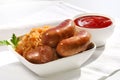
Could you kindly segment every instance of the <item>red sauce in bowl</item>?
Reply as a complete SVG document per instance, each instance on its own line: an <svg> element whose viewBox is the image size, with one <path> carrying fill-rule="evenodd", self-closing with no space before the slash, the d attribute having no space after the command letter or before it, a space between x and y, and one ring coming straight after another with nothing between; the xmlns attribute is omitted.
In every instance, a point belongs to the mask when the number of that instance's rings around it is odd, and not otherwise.
<svg viewBox="0 0 120 80"><path fill-rule="evenodd" d="M113 23L112 22L109 18L102 16L91 15L89 16L85 16L76 18L74 21L76 25L80 27L91 28L104 28L109 26Z"/></svg>

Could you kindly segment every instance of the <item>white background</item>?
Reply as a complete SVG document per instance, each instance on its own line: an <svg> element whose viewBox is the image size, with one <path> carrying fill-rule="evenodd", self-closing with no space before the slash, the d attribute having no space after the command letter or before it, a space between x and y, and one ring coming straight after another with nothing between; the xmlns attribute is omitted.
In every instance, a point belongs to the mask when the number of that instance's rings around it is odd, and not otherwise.
<svg viewBox="0 0 120 80"><path fill-rule="evenodd" d="M64 1L71 4L76 6L82 8L92 11L96 13L96 12L106 14L112 16L114 18L120 18L120 0L62 0ZM28 12L29 14L29 15L41 10L42 9L36 8L41 6L38 5L36 6L29 7L28 10L27 10L27 6L26 8L24 4L21 4L24 6L26 11L18 9L14 7L12 7L14 8L9 10L8 10L6 6L6 9L4 5L10 5L16 3L18 3L20 5L19 3L23 3L23 1L27 2L28 1L42 1L40 0L0 0L0 25L9 24L9 23L17 21L21 16L23 17L28 16ZM5 69L8 68L9 68L9 69L8 71L8 72L12 77L12 73L11 75L10 72L12 70L9 70L12 69L14 70L14 66L13 64L10 68L8 67L10 66L7 66L0 68L4 70L1 71L7 70ZM17 65L15 69L16 70L18 68L22 70L21 68L21 64L16 63L15 65ZM116 79L114 78L108 80L119 80L119 76L120 74L117 74L114 76L117 77ZM12 13L12 10L14 11L14 10L19 11L23 11L25 12L20 13L21 12L16 12L20 14L18 14ZM30 74L29 71L25 73L30 75L25 75L27 76L31 75L33 79L34 80L37 80L35 79L34 79L34 75ZM7 59L13 61L11 60L12 58L13 57ZM6 55L9 57L11 54ZM0 58L0 60L5 60L1 58ZM2 72L5 74L7 74L6 72ZM25 78L23 79L28 80L30 79L26 79ZM18 78L13 79L15 80ZM3 54L2 54L3 56L5 55ZM2 76L5 77L5 76L6 75ZM10 77L9 75L8 79ZM20 73L22 72L17 72ZM54 0L50 0L52 1ZM0 27L1 29L1 25ZM0 77L1 79L1 75Z"/></svg>
<svg viewBox="0 0 120 80"><path fill-rule="evenodd" d="M108 14L112 16L118 18L116 17L120 17L120 0L64 0L67 2L80 7L83 8L96 12Z"/></svg>
<svg viewBox="0 0 120 80"><path fill-rule="evenodd" d="M68 2L69 3L80 7L83 8L93 11L103 13L109 14L115 17L120 17L119 13L120 15L120 8L119 10L120 4L120 0L60 0L63 1ZM46 1L44 0L0 0L0 4L3 5L1 4L12 3L26 1ZM58 1L56 0L48 0L51 1Z"/></svg>

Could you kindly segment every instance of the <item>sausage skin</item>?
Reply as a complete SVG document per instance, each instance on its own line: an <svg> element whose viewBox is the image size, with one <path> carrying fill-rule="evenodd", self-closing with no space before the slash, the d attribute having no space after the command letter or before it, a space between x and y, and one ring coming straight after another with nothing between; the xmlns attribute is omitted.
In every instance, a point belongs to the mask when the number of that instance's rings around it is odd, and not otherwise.
<svg viewBox="0 0 120 80"><path fill-rule="evenodd" d="M74 35L75 27L75 26L72 20L70 19L66 19L68 20L65 20L57 26L53 28L48 29L45 33L42 34L42 43L45 45L47 45L51 47L56 47L59 41L62 41L60 40L68 38Z"/></svg>
<svg viewBox="0 0 120 80"><path fill-rule="evenodd" d="M54 49L48 46L44 45L37 47L34 49L32 49L25 54L24 56L29 62L37 64L45 63L56 59L57 56L55 55L56 53Z"/></svg>
<svg viewBox="0 0 120 80"><path fill-rule="evenodd" d="M76 34L72 37L65 39L59 42L56 49L58 54L59 54L59 55L64 57L73 55L83 51L87 49L87 47L90 43L90 39L91 35L86 31L85 30L81 30L80 32Z"/></svg>

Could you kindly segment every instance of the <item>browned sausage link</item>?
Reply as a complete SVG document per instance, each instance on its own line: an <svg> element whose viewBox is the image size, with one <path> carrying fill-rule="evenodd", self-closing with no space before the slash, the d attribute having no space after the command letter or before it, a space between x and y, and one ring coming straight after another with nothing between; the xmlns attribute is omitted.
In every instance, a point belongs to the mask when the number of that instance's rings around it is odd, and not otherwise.
<svg viewBox="0 0 120 80"><path fill-rule="evenodd" d="M59 41L63 39L68 38L74 35L74 32L75 28L74 24L71 19L68 19L62 22L62 23L57 26L53 28L51 28L44 33L43 32L42 39L42 43L46 45L48 45L52 47L56 47Z"/></svg>
<svg viewBox="0 0 120 80"><path fill-rule="evenodd" d="M59 42L59 44L57 46L57 53L61 56L65 56L63 57L67 56L70 56L78 53L87 49L88 44L89 46L90 40L90 35L87 31L83 30L81 30L78 34L74 36L63 40Z"/></svg>
<svg viewBox="0 0 120 80"><path fill-rule="evenodd" d="M56 54L55 50L48 46L43 45L38 47L37 47L34 49L32 49L25 54L24 55L24 56L29 62L37 64L44 63L51 61L55 59L56 59L55 53Z"/></svg>

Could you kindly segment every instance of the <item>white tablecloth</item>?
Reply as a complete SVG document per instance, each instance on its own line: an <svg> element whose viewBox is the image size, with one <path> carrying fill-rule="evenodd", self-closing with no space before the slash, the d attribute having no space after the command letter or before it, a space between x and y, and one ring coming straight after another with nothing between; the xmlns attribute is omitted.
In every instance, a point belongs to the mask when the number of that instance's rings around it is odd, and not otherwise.
<svg viewBox="0 0 120 80"><path fill-rule="evenodd" d="M97 49L90 59L84 64L82 68L75 70L67 72L62 73L58 75L59 74L55 74L55 75L48 78L43 78L39 77L30 71L24 66L20 63L14 55L8 51L7 51L6 47L1 47L0 50L1 50L0 53L0 79L5 80L62 80L104 80L104 79L108 80L112 80L114 76L115 73L120 73L119 71L120 67L120 41L119 43L120 39L119 35L120 35L119 29L120 31L119 19L115 19L116 21L116 25L115 30L112 36L110 37L105 45L105 46L98 48ZM0 36L0 39L6 39L10 37L11 36L10 34L12 33L11 30L16 31L16 32L16 34L20 34L22 33L17 33L16 28L17 25L17 28L22 29L22 27L29 27L25 25L31 25L36 23L40 23L47 22L51 20L53 21L58 20L69 18L71 18L77 14L86 12L86 10L77 8L68 4L67 4L60 2L55 2L53 5L53 2L47 2L47 4L43 2L37 2L27 4L26 3L22 4L17 4L6 6L2 6L2 8L0 10L2 12L2 9L4 13L0 13L2 18L3 16L4 20L0 19L1 20L0 25L0 34L4 35L5 36ZM7 16L6 12L8 11L7 8L9 11L13 11L14 12L8 12L10 13L8 17L5 16ZM45 7L48 5L50 7ZM118 77L119 76L115 77L118 78ZM115 79L113 80L118 80L116 79ZM27 6L26 8L24 7Z"/></svg>

